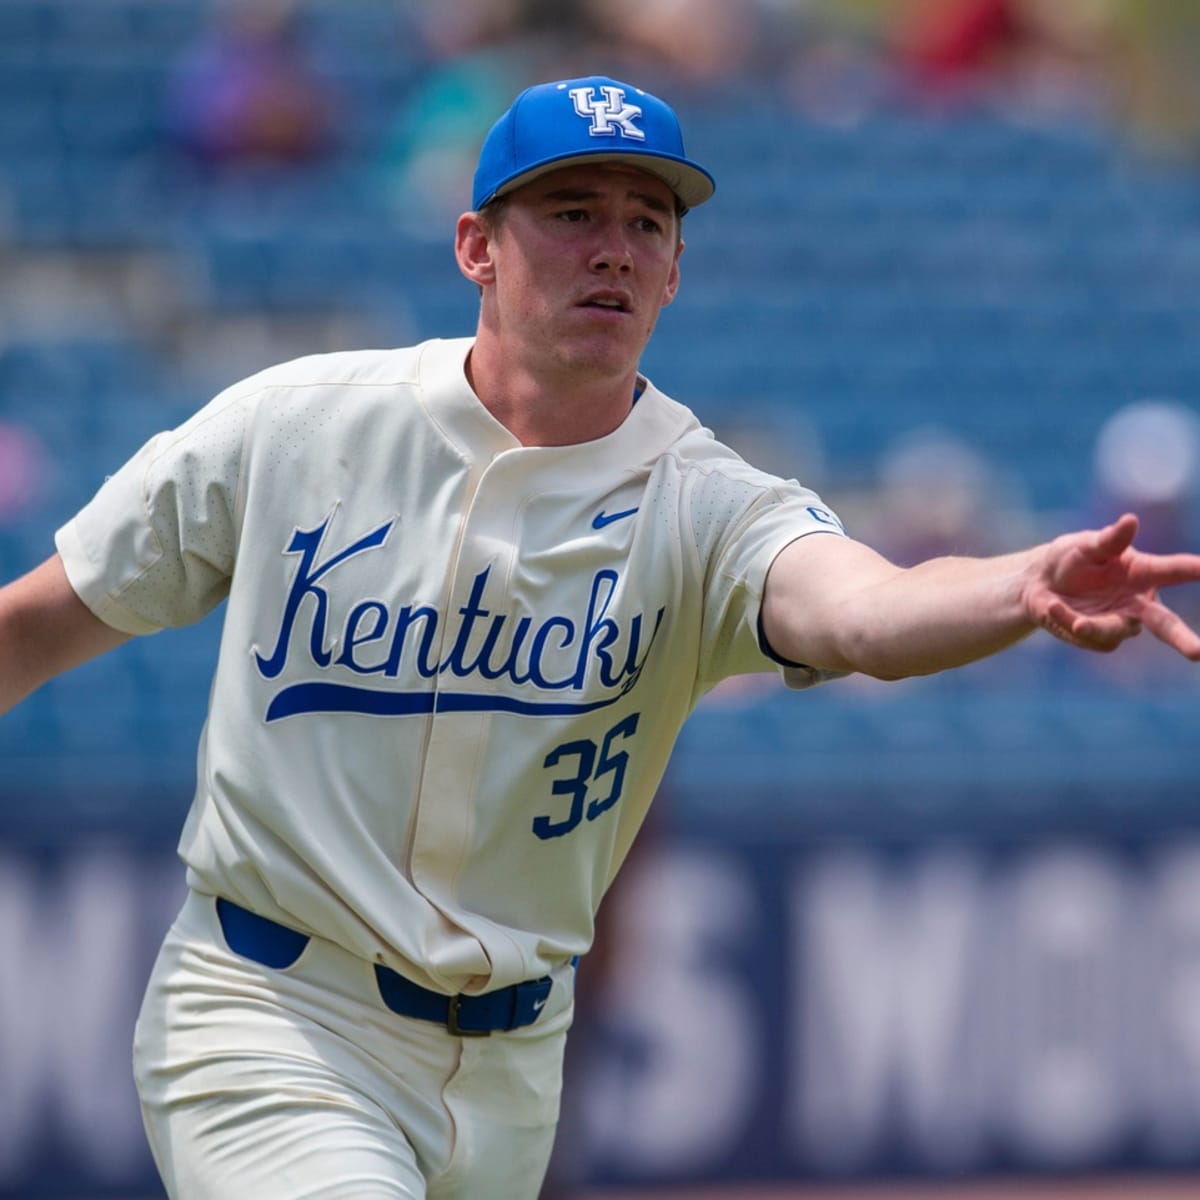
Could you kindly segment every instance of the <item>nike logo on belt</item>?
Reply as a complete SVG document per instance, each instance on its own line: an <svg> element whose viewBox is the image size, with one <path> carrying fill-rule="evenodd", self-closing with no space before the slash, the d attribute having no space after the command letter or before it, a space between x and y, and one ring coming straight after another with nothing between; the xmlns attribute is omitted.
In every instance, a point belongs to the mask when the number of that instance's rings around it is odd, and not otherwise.
<svg viewBox="0 0 1200 1200"><path fill-rule="evenodd" d="M629 509L609 514L602 510L593 518L592 525L593 529L599 530L607 526L612 523L631 516L638 512L638 507L634 507Z"/></svg>

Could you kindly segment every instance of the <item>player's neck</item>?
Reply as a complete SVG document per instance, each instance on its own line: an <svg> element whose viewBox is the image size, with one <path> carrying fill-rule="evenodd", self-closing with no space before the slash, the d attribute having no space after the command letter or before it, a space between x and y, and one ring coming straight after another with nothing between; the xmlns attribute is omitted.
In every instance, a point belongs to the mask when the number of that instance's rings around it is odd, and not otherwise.
<svg viewBox="0 0 1200 1200"><path fill-rule="evenodd" d="M466 365L468 381L487 410L525 446L550 446L579 444L600 438L614 431L626 419L632 407L637 377L636 364L625 375L611 376L565 368L559 371L542 368L535 371L494 354L486 339L473 348Z"/></svg>

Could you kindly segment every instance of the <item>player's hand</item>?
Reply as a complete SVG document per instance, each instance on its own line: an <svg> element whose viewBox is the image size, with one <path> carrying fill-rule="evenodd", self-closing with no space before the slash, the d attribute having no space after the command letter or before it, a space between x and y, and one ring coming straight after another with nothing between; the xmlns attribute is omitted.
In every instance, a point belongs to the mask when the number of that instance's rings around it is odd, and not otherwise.
<svg viewBox="0 0 1200 1200"><path fill-rule="evenodd" d="M1200 554L1153 555L1136 550L1132 545L1138 529L1137 517L1128 513L1107 528L1063 535L1048 544L1023 588L1023 600L1028 617L1059 639L1082 648L1108 653L1144 628L1191 661L1200 661L1200 636L1158 599L1158 588L1200 580Z"/></svg>

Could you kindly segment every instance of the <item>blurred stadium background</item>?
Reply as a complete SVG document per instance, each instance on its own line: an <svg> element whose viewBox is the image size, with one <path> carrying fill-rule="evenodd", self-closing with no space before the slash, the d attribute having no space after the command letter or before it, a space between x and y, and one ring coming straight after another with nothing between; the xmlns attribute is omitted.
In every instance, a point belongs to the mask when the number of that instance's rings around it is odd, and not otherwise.
<svg viewBox="0 0 1200 1200"><path fill-rule="evenodd" d="M816 486L856 534L903 562L938 551L999 551L1134 507L1151 546L1200 545L1200 7L1184 0L308 0L292 5L198 0L0 0L0 579L31 568L52 550L52 534L132 450L244 373L300 353L470 333L476 295L456 274L449 243L484 127L525 82L600 70L658 89L682 110L691 151L718 176L717 199L685 221L684 288L647 353L646 372L754 460ZM1003 658L937 679L885 686L852 680L796 697L765 678L722 686L690 721L644 844L605 909L602 940L585 968L560 1155L546 1196L1200 1196L1200 999L1200 823L1197 777L1198 676L1150 644L1093 660L1035 638ZM217 622L136 643L45 688L0 725L0 1198L156 1196L129 1080L129 1040L141 988L182 886L172 846L186 807L217 630ZM1195 623L1200 595L1175 597Z"/></svg>

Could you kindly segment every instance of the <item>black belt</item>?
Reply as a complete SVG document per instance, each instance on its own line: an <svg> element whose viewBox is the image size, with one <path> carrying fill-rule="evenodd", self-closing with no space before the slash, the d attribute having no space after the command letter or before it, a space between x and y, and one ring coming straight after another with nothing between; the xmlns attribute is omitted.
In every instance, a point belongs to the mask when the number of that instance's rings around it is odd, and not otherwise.
<svg viewBox="0 0 1200 1200"><path fill-rule="evenodd" d="M548 976L478 995L447 995L424 988L384 965L373 965L380 996L387 1007L398 1014L444 1025L450 1033L460 1036L486 1036L497 1030L512 1030L533 1024L540 1017L553 983ZM284 968L296 962L310 940L309 936L252 912L222 897L216 898L216 910L226 942L233 952L267 967Z"/></svg>

